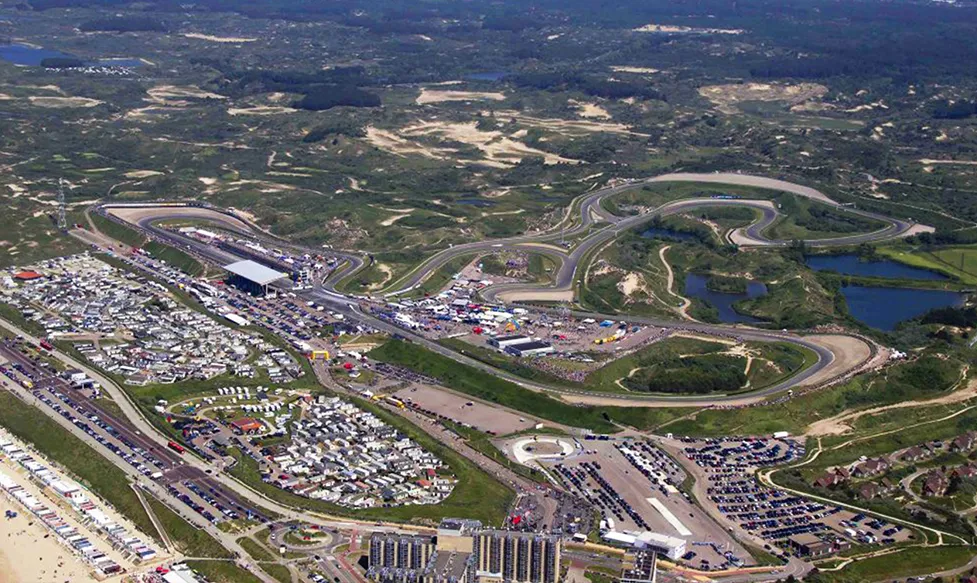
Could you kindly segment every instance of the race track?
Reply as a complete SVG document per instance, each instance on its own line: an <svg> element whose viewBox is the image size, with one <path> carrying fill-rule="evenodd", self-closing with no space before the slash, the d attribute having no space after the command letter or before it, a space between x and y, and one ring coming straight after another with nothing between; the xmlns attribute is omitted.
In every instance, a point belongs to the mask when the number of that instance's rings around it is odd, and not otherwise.
<svg viewBox="0 0 977 583"><path fill-rule="evenodd" d="M712 206L738 205L757 209L760 218L742 231L740 236L758 245L777 246L787 242L764 239L762 231L778 217L776 208L767 200L698 198L673 201L642 215L618 217L601 208L601 201L624 191L654 182L700 182L749 186L789 192L838 208L843 208L822 193L808 187L762 177L727 173L723 174L670 174L608 188L585 195L573 203L579 220L561 234L568 239L583 235L572 248L565 250L554 244L562 237L558 230L498 240L480 241L456 246L437 253L399 280L388 295L410 290L454 258L505 249L517 249L542 253L558 261L560 266L551 286L517 283L489 287L483 293L487 301L495 300L502 294L571 294L577 272L592 251L614 240L624 231L635 228L654 218ZM345 265L314 289L295 292L301 296L327 305L330 309L389 333L400 335L436 353L531 389L565 397L577 403L612 403L622 406L678 406L697 407L755 402L800 386L828 381L827 373L838 373L837 343L820 342L818 338L756 328L629 316L629 321L695 333L734 338L740 341L787 342L812 350L818 359L813 365L784 381L752 392L731 395L673 396L622 394L570 389L531 382L449 349L438 343L359 310L358 298L335 291L337 283L366 265L363 257L356 253L328 250L345 260ZM219 264L235 261L237 257L214 247L161 228L154 224L164 220L192 218L216 223L226 229L308 252L317 252L271 236L238 215L209 207L144 206L137 209L104 204L99 210L138 227L158 240ZM833 239L808 241L813 245L849 245L903 236L918 225L872 213L845 209L887 223L886 227L875 232ZM575 316L613 319L618 316L574 311ZM868 343L861 339L845 336L855 342Z"/></svg>

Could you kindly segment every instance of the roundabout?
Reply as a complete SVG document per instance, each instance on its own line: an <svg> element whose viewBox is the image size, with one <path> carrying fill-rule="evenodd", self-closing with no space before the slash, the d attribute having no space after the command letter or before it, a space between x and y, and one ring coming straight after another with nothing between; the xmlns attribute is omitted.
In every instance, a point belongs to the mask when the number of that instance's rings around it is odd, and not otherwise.
<svg viewBox="0 0 977 583"><path fill-rule="evenodd" d="M555 461L567 458L583 451L576 441L568 437L535 435L521 438L511 443L511 449L512 455L518 463L525 465L534 461Z"/></svg>

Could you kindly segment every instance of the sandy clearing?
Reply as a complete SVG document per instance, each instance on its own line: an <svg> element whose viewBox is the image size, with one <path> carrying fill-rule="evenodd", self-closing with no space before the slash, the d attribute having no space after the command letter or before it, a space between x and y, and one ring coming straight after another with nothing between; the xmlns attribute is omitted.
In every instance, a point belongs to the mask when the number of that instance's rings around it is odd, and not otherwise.
<svg viewBox="0 0 977 583"><path fill-rule="evenodd" d="M652 23L633 29L634 32L669 33L694 34L720 34L737 35L742 34L746 31L742 29L699 28L695 27L656 24Z"/></svg>
<svg viewBox="0 0 977 583"><path fill-rule="evenodd" d="M299 111L296 109L284 106L254 106L256 107L242 108L228 108L227 113L232 116L243 115L271 115L291 113Z"/></svg>
<svg viewBox="0 0 977 583"><path fill-rule="evenodd" d="M223 148L241 150L250 150L254 148L245 144L238 144L231 142L212 143L202 142L194 142L174 139L163 137L153 138L153 141L178 144L206 148Z"/></svg>
<svg viewBox="0 0 977 583"><path fill-rule="evenodd" d="M521 124L564 134L581 135L597 132L605 132L644 137L649 135L632 131L629 126L622 124L581 119L575 120L567 120L555 118L541 118L524 115L517 111L511 110L505 110L496 113L496 118L502 120L512 120Z"/></svg>
<svg viewBox="0 0 977 583"><path fill-rule="evenodd" d="M381 289L391 280L393 273L389 265L382 263L377 263L376 266L377 270L381 272L385 277L380 281L369 285L368 288L370 290Z"/></svg>
<svg viewBox="0 0 977 583"><path fill-rule="evenodd" d="M829 91L826 86L814 83L802 83L793 85L778 83L746 83L742 84L730 84L706 86L699 88L698 93L715 105L722 111L727 113L738 111L735 107L739 103L747 101L774 102L782 101L792 106L796 106L806 102L822 98Z"/></svg>
<svg viewBox="0 0 977 583"><path fill-rule="evenodd" d="M603 107L595 103L582 102L571 100L567 101L578 109L578 116L589 119L601 119L605 120L611 118L610 113Z"/></svg>
<svg viewBox="0 0 977 583"><path fill-rule="evenodd" d="M384 220L379 223L379 225L384 226L390 226L402 219L406 217L410 216L415 209L411 208L412 209L404 209L403 212L399 212Z"/></svg>
<svg viewBox="0 0 977 583"><path fill-rule="evenodd" d="M639 273L633 272L628 272L617 285L618 290L625 296L629 298L637 292L644 289L645 286L643 277Z"/></svg>
<svg viewBox="0 0 977 583"><path fill-rule="evenodd" d="M830 364L820 371L802 382L799 386L814 386L855 369L868 361L872 355L872 348L867 342L855 337L844 335L822 334L805 336L805 340L813 342L832 351L836 358Z"/></svg>
<svg viewBox="0 0 977 583"><path fill-rule="evenodd" d="M577 164L581 162L539 150L506 136L501 131L482 131L477 128L477 122L460 123L433 121L422 121L413 126L406 127L400 132L404 135L415 137L424 136L431 136L466 144L481 150L489 161L499 164L513 165L530 156L541 156L546 164L556 164L560 163Z"/></svg>
<svg viewBox="0 0 977 583"><path fill-rule="evenodd" d="M246 43L255 42L257 38L237 37L227 37L217 36L199 33L182 33L181 36L188 38L220 43Z"/></svg>
<svg viewBox="0 0 977 583"><path fill-rule="evenodd" d="M28 99L32 105L45 108L91 108L99 105L104 102L94 99L82 97L65 97L43 96L30 96Z"/></svg>
<svg viewBox="0 0 977 583"><path fill-rule="evenodd" d="M505 100L506 96L500 92L475 92L443 90L434 90L426 88L421 88L421 92L415 101L416 104L421 105L432 103L459 101L488 100L500 101Z"/></svg>
<svg viewBox="0 0 977 583"><path fill-rule="evenodd" d="M268 176L284 176L288 177L309 178L315 177L311 174L297 172L277 171L269 171L265 173Z"/></svg>
<svg viewBox="0 0 977 583"><path fill-rule="evenodd" d="M499 216L512 215L516 215L524 213L526 209L518 209L516 210L505 211L491 212L482 212L480 216L484 217Z"/></svg>
<svg viewBox="0 0 977 583"><path fill-rule="evenodd" d="M61 88L56 85L50 84L41 86L37 85L17 84L0 84L0 87L12 87L21 90L45 91L54 93L63 96L68 96Z"/></svg>
<svg viewBox="0 0 977 583"><path fill-rule="evenodd" d="M383 151L402 157L413 154L437 160L447 160L446 154L454 150L429 148L416 142L405 139L391 132L368 126L366 130L366 140L372 145Z"/></svg>
<svg viewBox="0 0 977 583"><path fill-rule="evenodd" d="M642 67L624 66L611 66L611 70L615 72L621 73L640 74L653 74L661 71L658 69Z"/></svg>
<svg viewBox="0 0 977 583"><path fill-rule="evenodd" d="M930 226L919 224L915 224L907 231L903 235L903 237L910 237L917 234L924 233L935 233L935 228Z"/></svg>
<svg viewBox="0 0 977 583"><path fill-rule="evenodd" d="M977 166L977 161L955 160L947 160L925 159L921 159L917 161L926 165L972 165Z"/></svg>
<svg viewBox="0 0 977 583"><path fill-rule="evenodd" d="M134 171L125 172L124 176L127 178L139 179L162 175L163 175L163 172L156 171L152 170L134 170Z"/></svg>
<svg viewBox="0 0 977 583"><path fill-rule="evenodd" d="M954 404L964 402L977 397L977 380L970 380L964 388L930 400L912 401L907 401L886 406L877 407L855 412L846 412L832 417L817 421L807 427L805 435L813 436L840 435L852 430L851 424L863 416L873 416L877 414L897 409L923 407Z"/></svg>
<svg viewBox="0 0 977 583"><path fill-rule="evenodd" d="M123 117L125 119L137 121L149 121L152 116L164 116L171 113L179 113L183 111L182 106L165 106L154 105L145 107L133 109L125 113Z"/></svg>
<svg viewBox="0 0 977 583"><path fill-rule="evenodd" d="M225 96L203 90L197 87L190 86L158 85L147 90L148 101L161 105L166 105L174 107L184 107L190 104L186 99L196 99L201 100L206 99L227 100Z"/></svg>

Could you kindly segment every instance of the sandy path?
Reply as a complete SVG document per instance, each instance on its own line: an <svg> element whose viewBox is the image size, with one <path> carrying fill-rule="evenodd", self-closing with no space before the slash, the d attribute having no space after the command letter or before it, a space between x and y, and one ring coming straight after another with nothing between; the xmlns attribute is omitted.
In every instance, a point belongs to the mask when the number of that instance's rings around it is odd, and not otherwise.
<svg viewBox="0 0 977 583"><path fill-rule="evenodd" d="M812 423L807 429L805 435L810 436L840 435L852 430L851 424L862 417L905 408L925 407L954 404L967 401L977 396L977 380L972 380L962 389L929 400L915 401L908 401L886 406L882 406L854 412L844 413Z"/></svg>
<svg viewBox="0 0 977 583"><path fill-rule="evenodd" d="M674 273L664 254L670 249L671 245L666 245L659 250L659 257L666 270L667 284L667 288L668 293L680 300L683 304L676 308L680 316L686 319L691 319L687 311L691 304L689 299L676 293L673 291L674 281Z"/></svg>

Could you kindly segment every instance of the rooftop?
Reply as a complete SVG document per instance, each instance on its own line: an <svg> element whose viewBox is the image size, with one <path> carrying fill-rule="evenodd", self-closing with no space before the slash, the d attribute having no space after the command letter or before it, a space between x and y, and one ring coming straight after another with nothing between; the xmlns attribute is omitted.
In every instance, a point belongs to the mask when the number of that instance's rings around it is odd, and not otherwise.
<svg viewBox="0 0 977 583"><path fill-rule="evenodd" d="M224 266L224 269L233 274L244 278L260 285L266 285L283 278L287 277L287 274L274 270L254 261L248 260L244 260Z"/></svg>

